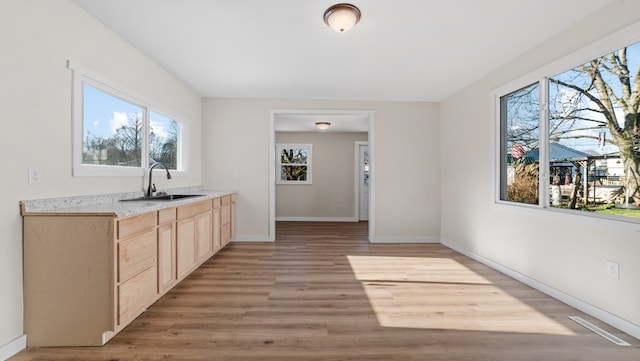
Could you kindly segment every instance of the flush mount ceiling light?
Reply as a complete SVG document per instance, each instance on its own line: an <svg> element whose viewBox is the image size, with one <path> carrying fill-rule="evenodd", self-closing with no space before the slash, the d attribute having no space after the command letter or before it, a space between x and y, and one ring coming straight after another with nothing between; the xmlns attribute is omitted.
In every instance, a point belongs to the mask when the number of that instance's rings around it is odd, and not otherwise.
<svg viewBox="0 0 640 361"><path fill-rule="evenodd" d="M341 3L332 6L327 9L324 14L324 22L335 31L341 33L349 31L354 25L358 23L361 17L361 12L356 6L345 3Z"/></svg>
<svg viewBox="0 0 640 361"><path fill-rule="evenodd" d="M331 124L332 123L324 121L320 121L315 123L316 127L321 130L325 130L328 129Z"/></svg>

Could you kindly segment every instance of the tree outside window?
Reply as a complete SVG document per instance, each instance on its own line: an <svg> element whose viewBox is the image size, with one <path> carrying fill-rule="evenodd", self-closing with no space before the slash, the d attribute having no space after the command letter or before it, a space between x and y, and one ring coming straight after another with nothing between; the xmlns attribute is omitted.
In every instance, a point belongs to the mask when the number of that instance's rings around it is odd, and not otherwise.
<svg viewBox="0 0 640 361"><path fill-rule="evenodd" d="M278 176L275 183L282 184L311 184L311 174L312 144L277 144L276 149L277 164L276 164Z"/></svg>
<svg viewBox="0 0 640 361"><path fill-rule="evenodd" d="M179 170L179 158L180 142L182 135L182 123L149 109L143 105L128 101L85 83L83 87L83 129L82 164L128 167L141 167L148 153L148 166L155 162L160 161L168 165L171 170ZM142 141L148 133L147 142Z"/></svg>
<svg viewBox="0 0 640 361"><path fill-rule="evenodd" d="M640 122L640 43L636 43L544 79L536 83L500 97L500 166L500 200L521 203L536 204L542 207L560 208L628 217L640 218ZM535 188L544 190L546 198L535 198ZM541 147L547 150L545 159L540 159ZM546 94L546 107L540 102L541 94ZM546 172L539 172L543 165ZM541 178L546 173L547 179Z"/></svg>
<svg viewBox="0 0 640 361"><path fill-rule="evenodd" d="M152 111L150 112L149 137L149 165L159 161L167 164L171 170L178 169L178 157L179 141L181 137L181 124L174 120Z"/></svg>

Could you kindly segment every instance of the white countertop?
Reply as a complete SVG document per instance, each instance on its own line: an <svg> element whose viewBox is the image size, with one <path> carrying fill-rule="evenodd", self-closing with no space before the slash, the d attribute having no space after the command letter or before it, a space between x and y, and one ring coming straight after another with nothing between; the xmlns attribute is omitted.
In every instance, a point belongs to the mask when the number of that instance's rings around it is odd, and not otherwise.
<svg viewBox="0 0 640 361"><path fill-rule="evenodd" d="M192 197L173 200L156 200L122 201L120 200L139 197L143 196L142 192L133 192L79 196L26 200L20 201L22 216L37 215L106 215L118 217L124 217L192 203L200 201L219 197L235 193L235 191L211 190L206 190L201 187L168 189L167 194L196 194L201 195Z"/></svg>

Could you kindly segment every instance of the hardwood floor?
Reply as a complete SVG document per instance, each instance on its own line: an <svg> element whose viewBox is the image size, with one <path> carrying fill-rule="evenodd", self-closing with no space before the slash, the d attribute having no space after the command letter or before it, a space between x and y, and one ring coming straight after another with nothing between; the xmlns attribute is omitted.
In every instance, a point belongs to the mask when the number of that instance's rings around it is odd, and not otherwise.
<svg viewBox="0 0 640 361"><path fill-rule="evenodd" d="M640 342L568 306L440 245L430 244L381 245L367 243L367 223L324 223L278 222L276 243L232 243L157 302L127 328L103 347L32 348L19 353L11 361L36 360L394 360L563 360L640 360ZM570 320L567 316L581 316L630 343L631 347L617 346Z"/></svg>

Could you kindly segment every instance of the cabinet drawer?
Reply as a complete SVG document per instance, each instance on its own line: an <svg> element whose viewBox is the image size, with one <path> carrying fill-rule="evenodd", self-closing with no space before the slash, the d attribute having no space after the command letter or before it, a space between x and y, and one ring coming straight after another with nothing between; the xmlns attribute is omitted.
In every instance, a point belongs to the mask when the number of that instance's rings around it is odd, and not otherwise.
<svg viewBox="0 0 640 361"><path fill-rule="evenodd" d="M219 208L221 205L221 198L214 198L213 201L213 208Z"/></svg>
<svg viewBox="0 0 640 361"><path fill-rule="evenodd" d="M170 208L162 209L158 211L158 215L157 224L160 225L172 222L176 220L176 209L177 208L174 207Z"/></svg>
<svg viewBox="0 0 640 361"><path fill-rule="evenodd" d="M231 201L231 197L232 196L229 195L221 197L221 204L223 207L226 206L230 205Z"/></svg>
<svg viewBox="0 0 640 361"><path fill-rule="evenodd" d="M127 323L144 311L147 306L152 302L155 296L157 275L156 274L156 265L150 267L118 287L118 324L121 325Z"/></svg>
<svg viewBox="0 0 640 361"><path fill-rule="evenodd" d="M177 213L177 219L182 219L189 218L202 213L206 212L212 208L212 200L211 199L199 202L179 207L178 206Z"/></svg>
<svg viewBox="0 0 640 361"><path fill-rule="evenodd" d="M119 242L118 245L118 282L122 282L127 280L156 263L156 233L153 229L139 236Z"/></svg>
<svg viewBox="0 0 640 361"><path fill-rule="evenodd" d="M122 239L142 232L148 229L152 229L156 224L156 212L151 212L123 219L117 220L117 238Z"/></svg>
<svg viewBox="0 0 640 361"><path fill-rule="evenodd" d="M226 225L230 224L231 220L231 210L230 206L226 206L225 208L224 205L221 209L220 215L221 219L221 223L222 225Z"/></svg>

